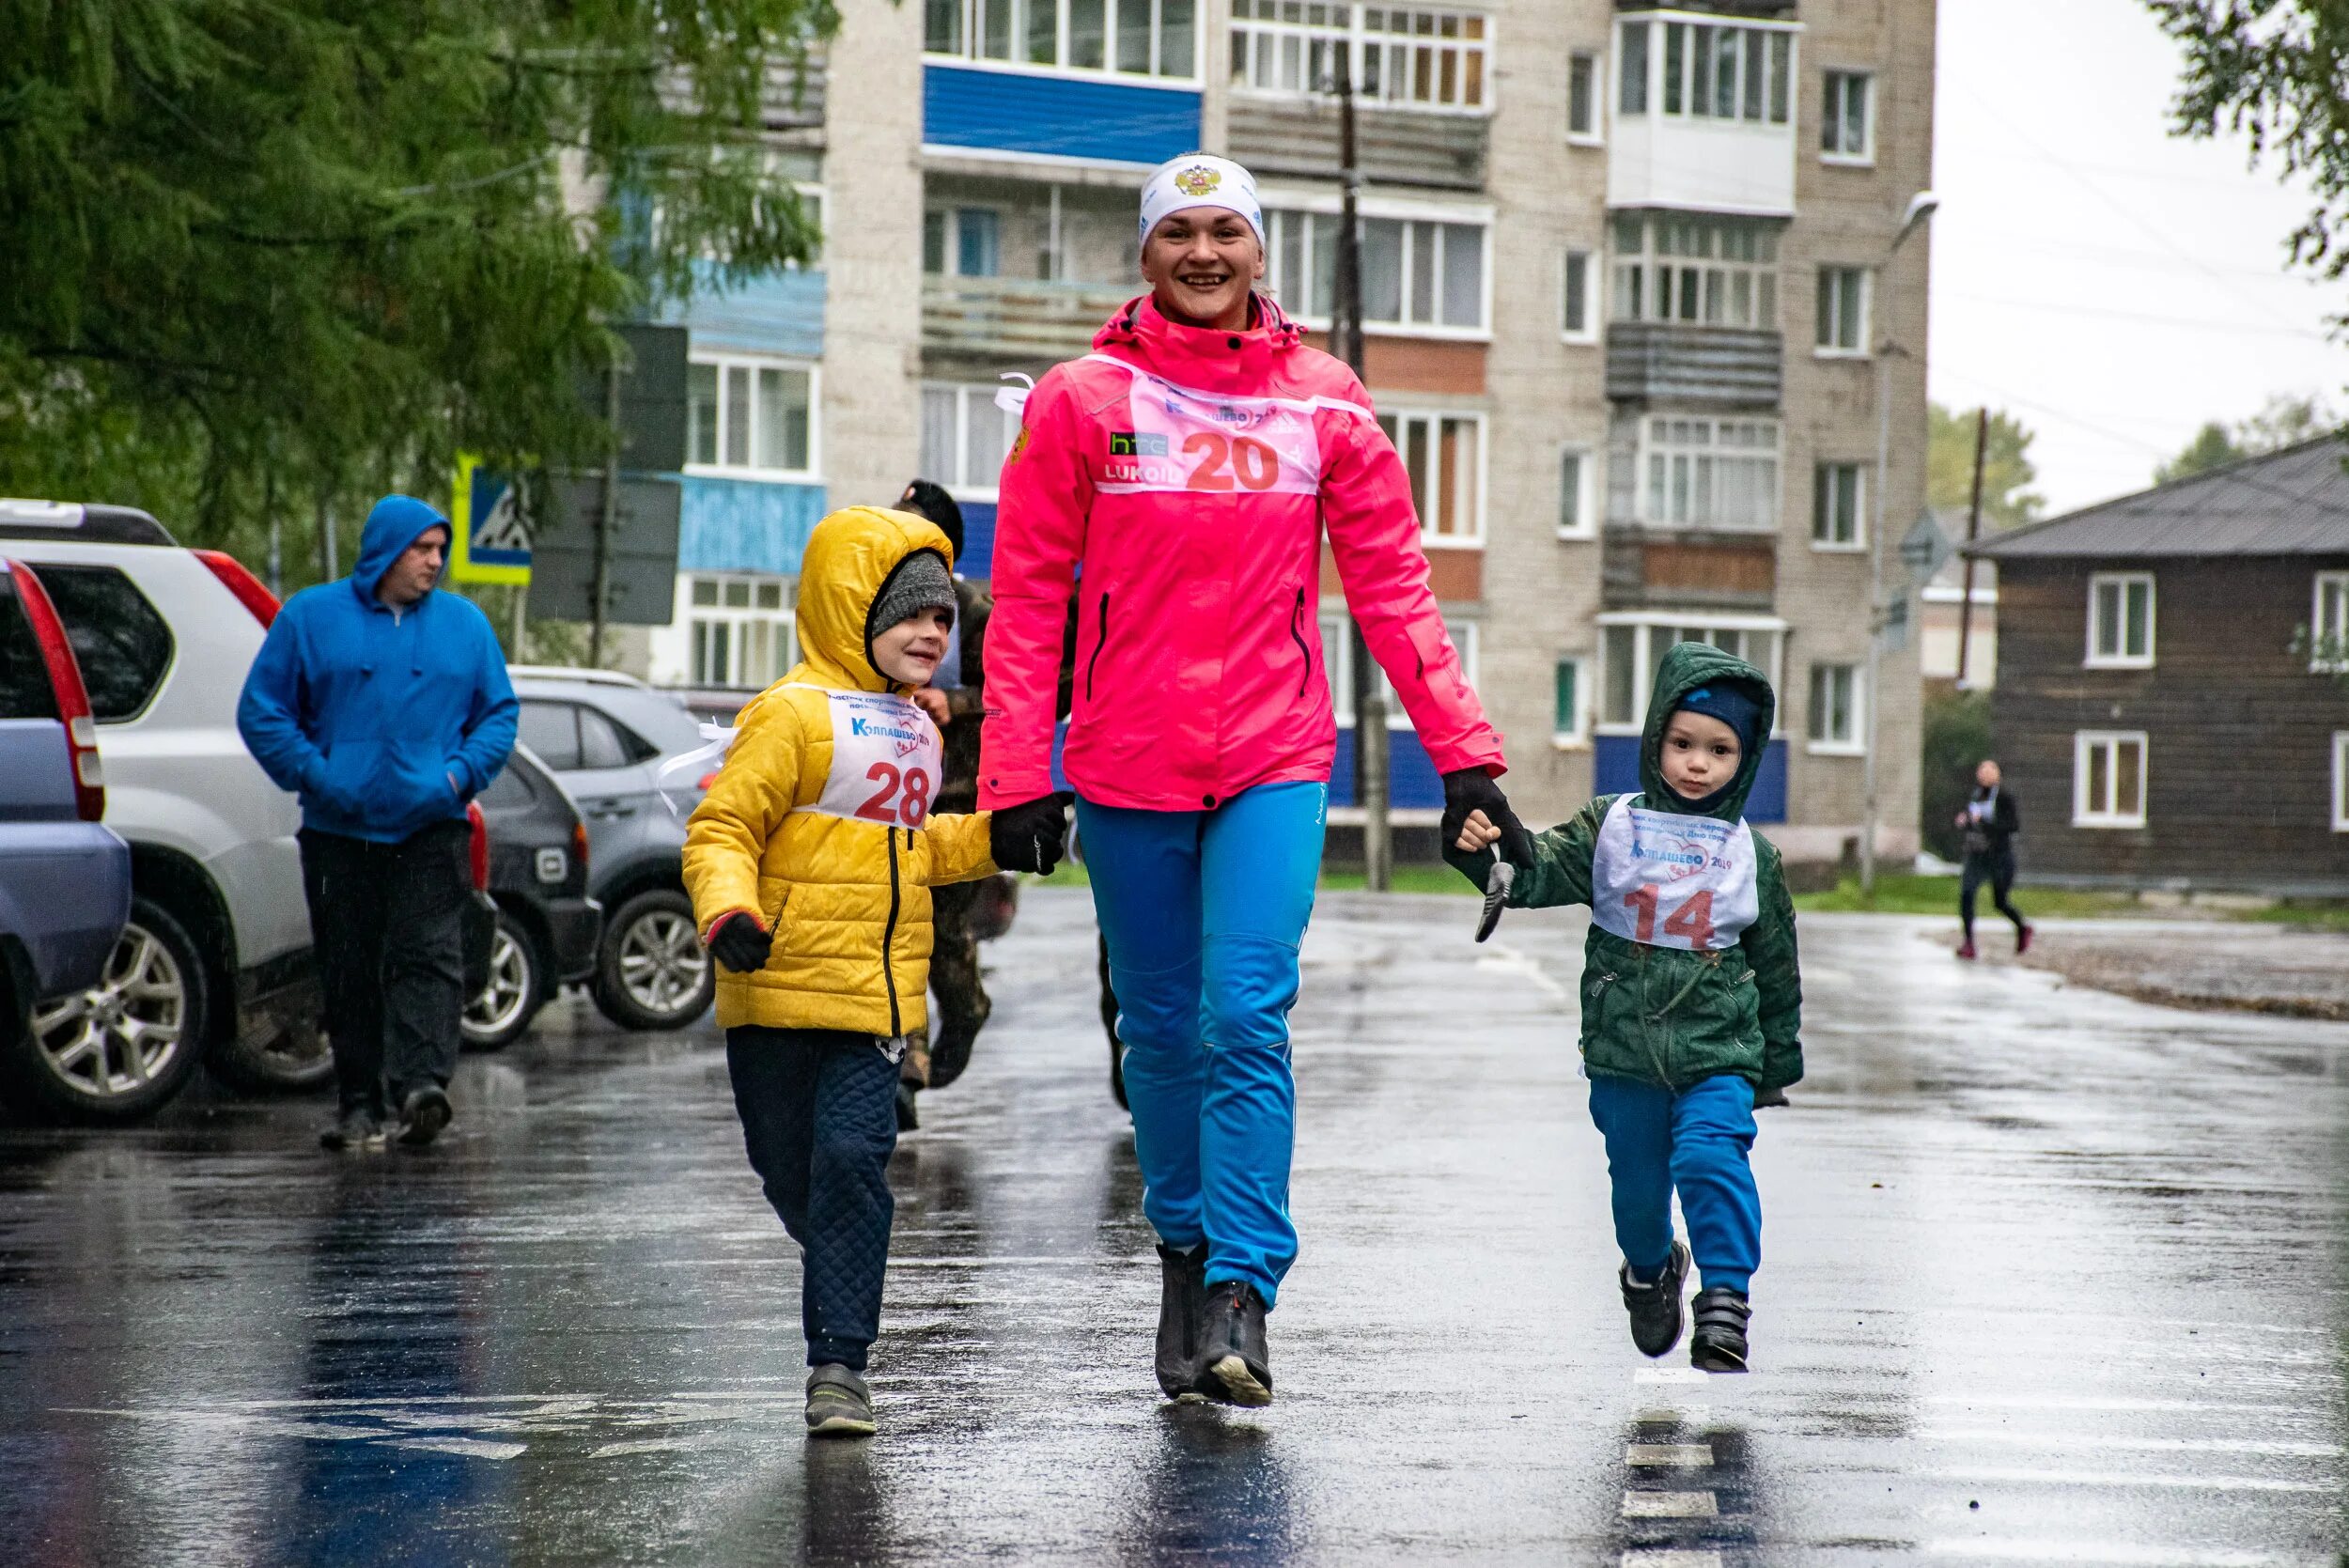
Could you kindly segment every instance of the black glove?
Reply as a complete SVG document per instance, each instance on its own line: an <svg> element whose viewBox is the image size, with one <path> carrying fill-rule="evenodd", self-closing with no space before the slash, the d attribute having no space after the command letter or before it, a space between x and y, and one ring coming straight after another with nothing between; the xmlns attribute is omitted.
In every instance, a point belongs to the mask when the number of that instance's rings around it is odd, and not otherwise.
<svg viewBox="0 0 2349 1568"><path fill-rule="evenodd" d="M1445 803L1439 832L1441 851L1446 862L1463 873L1480 893L1485 891L1492 861L1491 850L1470 852L1455 847L1458 836L1470 813L1481 810L1502 833L1497 847L1520 871L1532 869L1534 858L1532 836L1510 807L1504 793L1482 768L1470 768L1444 773Z"/></svg>
<svg viewBox="0 0 2349 1568"><path fill-rule="evenodd" d="M1782 1086L1763 1087L1757 1090L1754 1101L1754 1110L1790 1106L1791 1102Z"/></svg>
<svg viewBox="0 0 2349 1568"><path fill-rule="evenodd" d="M1000 869L1050 875L1064 854L1066 831L1066 812L1071 797L1065 792L1051 794L991 812L989 823L990 856Z"/></svg>
<svg viewBox="0 0 2349 1568"><path fill-rule="evenodd" d="M738 912L723 918L707 945L714 959L726 969L740 973L752 973L765 969L771 952L773 938L755 918L746 913Z"/></svg>

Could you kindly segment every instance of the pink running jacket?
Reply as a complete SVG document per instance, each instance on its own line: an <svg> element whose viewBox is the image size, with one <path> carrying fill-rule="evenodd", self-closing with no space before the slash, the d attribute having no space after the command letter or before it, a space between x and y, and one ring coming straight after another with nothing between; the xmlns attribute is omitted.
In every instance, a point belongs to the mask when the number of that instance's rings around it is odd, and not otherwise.
<svg viewBox="0 0 2349 1568"><path fill-rule="evenodd" d="M1126 305L1095 337L1095 353L1053 367L1034 389L1001 482L980 778L982 808L1008 807L1048 793L1065 621L1072 592L1081 610L1065 775L1083 798L1097 804L1156 810L1208 810L1256 784L1329 779L1336 742L1330 680L1322 668L1318 618L1320 534L1326 521L1345 592L1437 768L1503 770L1502 745L1468 684L1435 602L1408 476L1358 380L1259 295L1257 326L1236 334L1171 323L1145 296Z"/></svg>

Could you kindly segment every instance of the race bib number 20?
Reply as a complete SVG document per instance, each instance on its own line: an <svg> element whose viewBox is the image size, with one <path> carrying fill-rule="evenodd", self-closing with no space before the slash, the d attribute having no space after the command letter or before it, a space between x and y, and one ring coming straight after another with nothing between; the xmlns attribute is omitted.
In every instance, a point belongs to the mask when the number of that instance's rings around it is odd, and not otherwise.
<svg viewBox="0 0 2349 1568"><path fill-rule="evenodd" d="M1121 428L1112 428L1097 488L1108 494L1153 491L1318 493L1321 448L1311 407L1286 398L1221 396L1181 387L1136 371Z"/></svg>
<svg viewBox="0 0 2349 1568"><path fill-rule="evenodd" d="M1628 795L1615 801L1602 825L1593 858L1593 920L1613 935L1647 945L1707 952L1732 947L1759 915L1755 852L1750 830L1743 823L1632 806Z"/></svg>
<svg viewBox="0 0 2349 1568"><path fill-rule="evenodd" d="M920 831L926 825L941 771L942 747L938 732L926 715L910 701L887 693L829 691L832 734L832 761L823 792L810 811Z"/></svg>

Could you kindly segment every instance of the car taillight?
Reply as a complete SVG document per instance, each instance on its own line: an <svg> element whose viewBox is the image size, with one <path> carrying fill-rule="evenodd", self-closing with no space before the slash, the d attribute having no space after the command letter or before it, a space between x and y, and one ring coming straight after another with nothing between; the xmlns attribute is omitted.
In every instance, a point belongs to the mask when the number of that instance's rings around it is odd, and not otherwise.
<svg viewBox="0 0 2349 1568"><path fill-rule="evenodd" d="M102 819L105 807L102 764L98 749L95 722L76 657L53 603L36 574L23 563L11 561L8 564L21 603L42 653L67 734L78 818L94 823Z"/></svg>
<svg viewBox="0 0 2349 1568"><path fill-rule="evenodd" d="M468 801L465 814L470 827L469 864L472 884L475 892L487 892L489 885L489 841L485 815L477 801Z"/></svg>
<svg viewBox="0 0 2349 1568"><path fill-rule="evenodd" d="M280 608L280 600L249 569L232 556L223 551L198 549L192 551L259 622L265 629L272 625Z"/></svg>
<svg viewBox="0 0 2349 1568"><path fill-rule="evenodd" d="M583 822L575 820L572 832L572 849L583 877L586 877L589 865L589 840Z"/></svg>

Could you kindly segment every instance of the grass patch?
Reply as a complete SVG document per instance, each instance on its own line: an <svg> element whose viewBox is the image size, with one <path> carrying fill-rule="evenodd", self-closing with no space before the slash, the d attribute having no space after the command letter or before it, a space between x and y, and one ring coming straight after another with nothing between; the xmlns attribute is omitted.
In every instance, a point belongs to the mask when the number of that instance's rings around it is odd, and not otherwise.
<svg viewBox="0 0 2349 1568"><path fill-rule="evenodd" d="M1794 902L1797 911L1850 911L1957 916L1958 878L1901 873L1877 876L1874 900L1863 897L1857 877L1844 877L1834 890L1795 895ZM2014 898L2028 917L2106 917L2149 913L2131 893L2017 887ZM1977 899L1977 915L1997 917L1986 886Z"/></svg>
<svg viewBox="0 0 2349 1568"><path fill-rule="evenodd" d="M1480 896L1458 872L1444 864L1399 863L1392 867L1392 891L1398 893L1455 894L1470 897ZM1323 890L1361 891L1366 885L1363 872L1352 866L1325 866L1318 883Z"/></svg>

